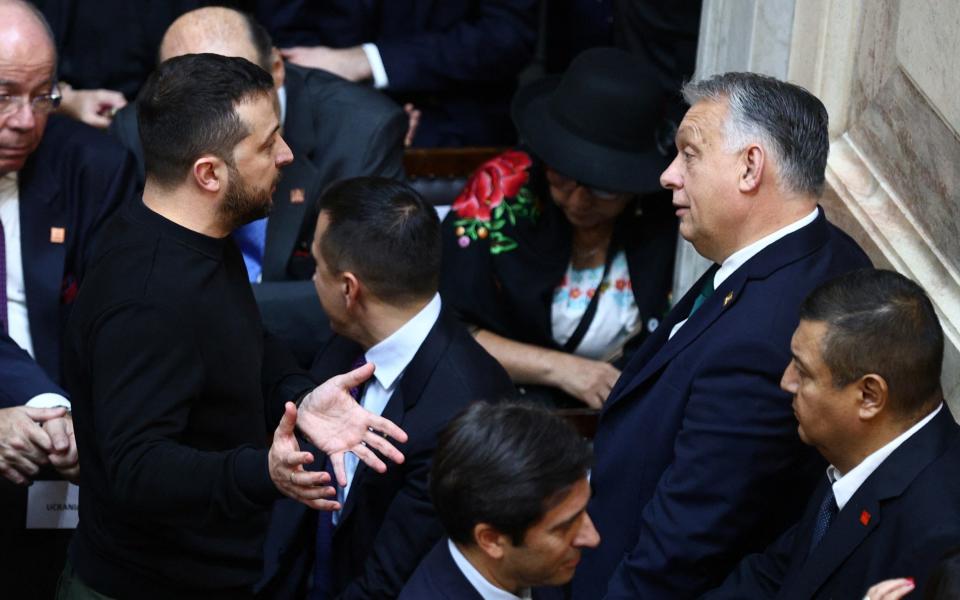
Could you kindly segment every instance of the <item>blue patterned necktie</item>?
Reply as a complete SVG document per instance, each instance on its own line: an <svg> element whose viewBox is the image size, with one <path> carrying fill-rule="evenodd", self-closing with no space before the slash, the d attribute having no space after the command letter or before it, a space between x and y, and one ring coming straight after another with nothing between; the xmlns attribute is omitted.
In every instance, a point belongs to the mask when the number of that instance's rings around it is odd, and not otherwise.
<svg viewBox="0 0 960 600"><path fill-rule="evenodd" d="M811 544L808 556L813 553L814 549L817 547L834 520L838 512L838 508L833 491L832 486L828 486L827 491L818 511L814 524L813 534L811 540Z"/></svg>

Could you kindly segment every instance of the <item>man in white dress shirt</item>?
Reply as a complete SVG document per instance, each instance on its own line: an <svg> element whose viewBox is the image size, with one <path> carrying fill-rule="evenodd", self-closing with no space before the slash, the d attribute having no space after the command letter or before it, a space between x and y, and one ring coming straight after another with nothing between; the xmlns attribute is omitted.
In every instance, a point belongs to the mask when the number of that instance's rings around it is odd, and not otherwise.
<svg viewBox="0 0 960 600"><path fill-rule="evenodd" d="M132 162L126 152L101 132L61 117L49 117L60 98L56 80L56 50L50 31L41 14L31 5L17 0L1 0L0 5L0 475L16 483L25 485L48 461L69 477L76 478L77 457L66 394L60 387L60 336L99 227L113 210L134 192L135 179Z"/></svg>
<svg viewBox="0 0 960 600"><path fill-rule="evenodd" d="M747 557L710 598L861 598L873 583L893 577L911 578L915 596L922 596L930 572L945 551L960 544L960 429L943 401L940 376L944 345L943 334L935 310L921 287L892 271L861 270L827 283L815 290L800 308L800 322L791 342L792 359L782 378L781 387L792 395L801 440L817 449L830 464L801 520L763 553Z"/></svg>
<svg viewBox="0 0 960 600"><path fill-rule="evenodd" d="M462 409L474 400L499 398L514 391L509 378L500 365L477 344L459 321L444 312L438 290L440 259L440 234L437 213L408 185L384 178L363 177L339 181L324 192L312 250L317 266L314 280L320 301L336 335L320 351L310 372L316 377L368 362L375 364L374 375L363 388L354 390L355 397L367 410L401 423L410 438L403 449L405 464L394 472L378 476L348 454L346 458L346 485L337 490L342 509L331 515L311 511L286 501L277 504L265 548L264 596L301 597L308 589L310 598L342 598L395 597L419 562L443 534L427 493L427 478L439 431ZM322 469L325 461L321 455L313 464Z"/></svg>
<svg viewBox="0 0 960 600"><path fill-rule="evenodd" d="M431 475L431 495L448 537L435 546L405 586L400 600L448 599L453 600L515 600L520 597L541 600L564 597L560 587L572 578L583 548L597 547L601 540L586 510L590 492L587 476L592 459L591 445L558 416L536 406L508 403L493 405L478 402L461 415L443 432Z"/></svg>

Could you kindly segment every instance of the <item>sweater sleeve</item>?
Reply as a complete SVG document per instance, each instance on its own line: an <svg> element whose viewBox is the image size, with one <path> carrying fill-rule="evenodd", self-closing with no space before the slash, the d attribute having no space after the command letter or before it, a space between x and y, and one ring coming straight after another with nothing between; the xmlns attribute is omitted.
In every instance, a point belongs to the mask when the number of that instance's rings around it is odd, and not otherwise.
<svg viewBox="0 0 960 600"><path fill-rule="evenodd" d="M201 398L204 374L203 362L190 332L172 316L156 308L139 303L129 303L106 313L95 323L87 344L92 374L93 428L98 441L97 447L114 499L131 509L178 518L194 520L198 516L237 518L261 510L279 496L268 474L266 450L248 446L222 451L202 451L188 445L190 407Z"/></svg>

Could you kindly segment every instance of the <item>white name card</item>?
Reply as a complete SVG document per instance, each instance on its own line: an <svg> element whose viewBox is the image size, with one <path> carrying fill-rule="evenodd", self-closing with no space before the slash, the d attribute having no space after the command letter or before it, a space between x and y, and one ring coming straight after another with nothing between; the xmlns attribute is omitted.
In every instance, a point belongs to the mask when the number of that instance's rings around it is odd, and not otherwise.
<svg viewBox="0 0 960 600"><path fill-rule="evenodd" d="M26 529L75 529L78 523L79 488L75 485L65 481L35 481L28 489L28 497L26 517Z"/></svg>

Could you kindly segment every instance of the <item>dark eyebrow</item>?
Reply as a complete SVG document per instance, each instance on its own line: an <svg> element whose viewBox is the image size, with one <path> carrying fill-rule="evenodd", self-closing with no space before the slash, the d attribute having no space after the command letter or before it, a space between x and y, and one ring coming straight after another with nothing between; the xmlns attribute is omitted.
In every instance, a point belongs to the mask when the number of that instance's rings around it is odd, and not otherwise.
<svg viewBox="0 0 960 600"><path fill-rule="evenodd" d="M280 128L279 121L271 130L267 136L266 135L261 145L261 147L266 145L277 132Z"/></svg>
<svg viewBox="0 0 960 600"><path fill-rule="evenodd" d="M791 355L795 363L804 371L809 372L809 368L800 357L791 351Z"/></svg>
<svg viewBox="0 0 960 600"><path fill-rule="evenodd" d="M582 514L586 512L586 506L566 520L557 524L551 528L551 531L558 531L568 529Z"/></svg>

